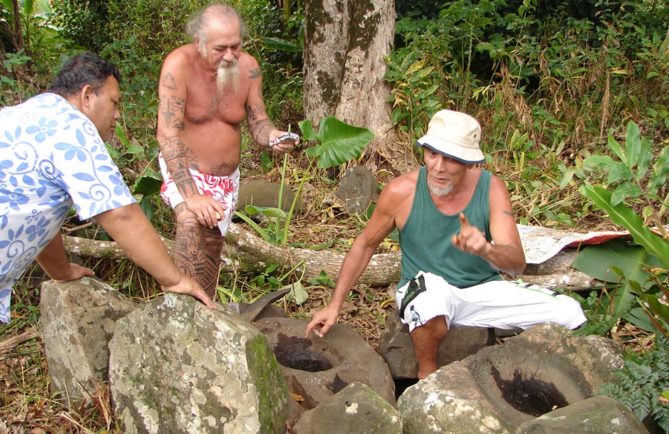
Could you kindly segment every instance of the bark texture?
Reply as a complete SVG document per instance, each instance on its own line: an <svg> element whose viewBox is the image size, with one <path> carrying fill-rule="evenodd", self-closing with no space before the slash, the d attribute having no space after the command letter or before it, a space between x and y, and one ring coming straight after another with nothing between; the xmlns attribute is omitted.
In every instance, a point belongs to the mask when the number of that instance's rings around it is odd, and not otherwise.
<svg viewBox="0 0 669 434"><path fill-rule="evenodd" d="M370 129L375 136L367 151L367 159L374 167L380 160L386 160L398 174L405 172L417 165L412 152L399 142L391 122L391 108L388 102L390 90L384 79L386 71L385 57L389 56L394 36L395 9L393 0L305 0L304 97L305 116L316 125L324 117L332 115L345 122Z"/></svg>

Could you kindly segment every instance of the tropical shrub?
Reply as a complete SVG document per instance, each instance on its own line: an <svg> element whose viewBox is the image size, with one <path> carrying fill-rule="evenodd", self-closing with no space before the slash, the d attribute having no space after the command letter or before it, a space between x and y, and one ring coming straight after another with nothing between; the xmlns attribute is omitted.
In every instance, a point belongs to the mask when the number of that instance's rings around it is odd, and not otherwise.
<svg viewBox="0 0 669 434"><path fill-rule="evenodd" d="M667 402L669 387L669 341L666 337L659 335L656 340L654 349L639 355L632 353L627 355L624 368L614 373L618 381L614 383L609 383L602 386L598 393L606 395L618 400L628 406L639 419L647 423L649 419L653 420L662 431L669 432L669 406Z"/></svg>
<svg viewBox="0 0 669 434"><path fill-rule="evenodd" d="M607 177L605 185L593 185L587 182L580 190L596 207L606 212L612 222L628 230L637 246L618 245L612 244L583 250L573 265L578 269L605 282L613 283L613 293L609 299L610 313L605 322L611 328L621 317L648 330L660 332L669 337L669 307L667 303L669 296L669 237L662 226L658 226L659 235L651 230L647 222L661 222L667 207L667 191L666 180L669 175L669 145L659 152L655 163L651 166L653 154L651 142L640 136L637 125L629 122L625 144L621 146L613 137L609 137L608 145L618 161L609 156L594 155L587 158L584 165L593 171L606 173ZM633 210L622 202L632 203L642 210L642 214L646 216L646 221ZM647 203L642 208L641 202Z"/></svg>

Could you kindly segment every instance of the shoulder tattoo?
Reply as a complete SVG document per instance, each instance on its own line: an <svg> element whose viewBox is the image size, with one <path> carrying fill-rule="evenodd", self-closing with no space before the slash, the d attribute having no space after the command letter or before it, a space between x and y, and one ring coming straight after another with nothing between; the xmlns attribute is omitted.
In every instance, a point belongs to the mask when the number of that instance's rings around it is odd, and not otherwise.
<svg viewBox="0 0 669 434"><path fill-rule="evenodd" d="M162 77L161 82L161 86L171 90L176 90L177 88L175 79L172 73L168 72Z"/></svg>

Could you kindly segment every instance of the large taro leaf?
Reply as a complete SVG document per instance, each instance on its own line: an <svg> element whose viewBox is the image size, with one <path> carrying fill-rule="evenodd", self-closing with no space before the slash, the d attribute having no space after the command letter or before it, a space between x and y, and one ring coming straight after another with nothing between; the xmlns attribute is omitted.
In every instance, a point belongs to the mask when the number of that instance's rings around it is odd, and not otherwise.
<svg viewBox="0 0 669 434"><path fill-rule="evenodd" d="M602 187L594 186L588 184L580 188L581 192L592 201L598 207L606 212L614 223L623 227L630 232L635 242L645 248L649 254L657 258L664 268L669 268L669 243L654 233L647 227L644 224L643 220L631 209L621 204L615 205L611 204L612 193Z"/></svg>
<svg viewBox="0 0 669 434"><path fill-rule="evenodd" d="M319 144L307 149L307 155L317 158L318 167L325 169L337 166L353 160L359 158L366 147L373 137L373 133L366 128L356 127L345 123L332 116L329 116L321 120L317 137ZM304 122L299 124L306 139L314 134L307 134L307 130L311 130L311 123Z"/></svg>
<svg viewBox="0 0 669 434"><path fill-rule="evenodd" d="M650 332L656 332L657 329L650 319L648 315L641 307L638 306L631 309L629 313L625 317L625 319L637 327Z"/></svg>
<svg viewBox="0 0 669 434"><path fill-rule="evenodd" d="M641 246L630 245L622 240L613 240L603 244L594 246L587 246L581 250L572 264L572 267L590 276L602 281L612 283L616 283L620 282L622 277L614 271L614 267L620 270L627 279L643 282L648 281L649 275L642 267L656 262L650 259L646 251Z"/></svg>
<svg viewBox="0 0 669 434"><path fill-rule="evenodd" d="M644 286L649 282L650 276L646 271L646 267L659 265L657 259L649 255L643 247L631 245L622 240L614 240L604 244L595 246L588 246L581 250L572 264L572 267L597 279L617 286L613 289L608 312L614 318L623 318L637 326L654 333L655 328L641 308L636 303L635 293L641 297L644 292Z"/></svg>

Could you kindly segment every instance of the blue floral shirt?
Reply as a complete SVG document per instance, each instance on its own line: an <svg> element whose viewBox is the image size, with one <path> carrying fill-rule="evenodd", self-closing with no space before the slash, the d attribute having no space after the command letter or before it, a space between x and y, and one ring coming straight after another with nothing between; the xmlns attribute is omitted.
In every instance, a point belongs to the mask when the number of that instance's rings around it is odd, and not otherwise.
<svg viewBox="0 0 669 434"><path fill-rule="evenodd" d="M109 155L93 123L65 99L55 94L44 93L16 106L6 108L0 111L0 322L8 322L10 318L10 298L13 284L41 251L57 234L72 204L80 219L87 219L103 212L130 204L135 202L118 169Z"/></svg>

